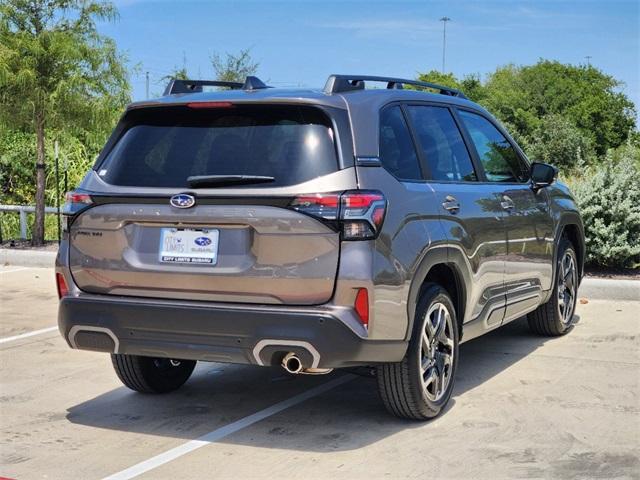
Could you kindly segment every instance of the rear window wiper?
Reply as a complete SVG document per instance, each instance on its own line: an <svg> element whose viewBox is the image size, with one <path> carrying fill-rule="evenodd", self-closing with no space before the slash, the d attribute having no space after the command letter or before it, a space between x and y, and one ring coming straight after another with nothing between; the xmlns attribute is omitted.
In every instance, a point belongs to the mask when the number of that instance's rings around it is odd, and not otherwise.
<svg viewBox="0 0 640 480"><path fill-rule="evenodd" d="M188 176L187 181L190 188L202 188L223 186L232 185L241 185L265 183L270 183L275 181L275 178L271 176L245 175L204 175L200 176Z"/></svg>

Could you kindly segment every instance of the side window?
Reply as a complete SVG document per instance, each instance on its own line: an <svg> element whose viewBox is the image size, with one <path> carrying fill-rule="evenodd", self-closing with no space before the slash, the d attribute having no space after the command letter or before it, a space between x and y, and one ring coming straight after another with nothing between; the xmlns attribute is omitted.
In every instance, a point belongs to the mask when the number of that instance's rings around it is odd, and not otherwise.
<svg viewBox="0 0 640 480"><path fill-rule="evenodd" d="M379 148L379 153L380 159L384 168L397 178L401 180L421 180L422 176L415 148L406 123L401 110L399 106L393 106L383 110L380 117Z"/></svg>
<svg viewBox="0 0 640 480"><path fill-rule="evenodd" d="M486 119L479 115L463 110L458 111L470 135L478 153L488 181L495 182L524 182L528 180L529 174L528 169L515 150L504 136Z"/></svg>
<svg viewBox="0 0 640 480"><path fill-rule="evenodd" d="M425 158L429 167L431 179L438 181L477 181L477 177L470 157L460 132L448 108L428 106L409 106L408 109Z"/></svg>

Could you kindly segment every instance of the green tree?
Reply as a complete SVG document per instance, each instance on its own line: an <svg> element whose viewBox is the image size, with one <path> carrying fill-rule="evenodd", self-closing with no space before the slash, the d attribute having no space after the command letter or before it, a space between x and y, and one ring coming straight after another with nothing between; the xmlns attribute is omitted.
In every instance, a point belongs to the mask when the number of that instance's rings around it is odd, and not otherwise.
<svg viewBox="0 0 640 480"><path fill-rule="evenodd" d="M225 81L244 82L247 76L255 75L259 67L259 63L254 61L251 55L250 49L245 49L236 54L226 53L224 57L215 52L211 57L211 62L216 76L216 80Z"/></svg>
<svg viewBox="0 0 640 480"><path fill-rule="evenodd" d="M458 79L453 73L443 73L437 70L432 70L426 73L419 74L418 80L437 84L457 89L461 89L461 83Z"/></svg>
<svg viewBox="0 0 640 480"><path fill-rule="evenodd" d="M162 78L163 81L169 81L173 79L184 80L188 80L189 76L186 67L178 68L179 67L174 67L171 74L167 75L163 77Z"/></svg>
<svg viewBox="0 0 640 480"><path fill-rule="evenodd" d="M470 100L477 102L483 98L483 86L478 75L467 75L461 81L452 73L442 73L436 70L432 70L426 73L419 74L418 80L437 84L461 90Z"/></svg>
<svg viewBox="0 0 640 480"><path fill-rule="evenodd" d="M593 146L598 155L603 155L611 148L615 148L624 143L635 128L635 106L621 90L622 83L592 66L577 66L565 64L555 61L542 60L534 65L521 67L510 65L498 69L489 76L485 84L485 97L481 100L482 104L504 121L511 123L525 136L530 137L540 125L543 118L553 114L561 115L578 128Z"/></svg>
<svg viewBox="0 0 640 480"><path fill-rule="evenodd" d="M46 138L48 129L66 129L89 143L98 142L105 128L110 128L118 111L129 101L129 86L127 78L126 59L117 51L114 41L98 34L95 21L114 21L118 14L112 3L104 1L82 0L3 0L0 6L0 124L5 129L10 128L30 132L35 136L36 166L36 210L32 239L34 246L44 242L44 215L46 180Z"/></svg>
<svg viewBox="0 0 640 480"><path fill-rule="evenodd" d="M509 65L499 68L489 75L484 87L485 96L481 104L502 121L514 127L518 135L528 138L539 123L539 118L532 109L528 92L519 73L519 68L514 65Z"/></svg>
<svg viewBox="0 0 640 480"><path fill-rule="evenodd" d="M23 204L33 202L33 169L31 163L27 164L24 159L35 158L35 149L36 143L34 134L18 130L11 130L4 128L0 128L0 183L1 189L0 193L4 204L9 197L13 203Z"/></svg>
<svg viewBox="0 0 640 480"><path fill-rule="evenodd" d="M593 151L588 138L564 116L557 114L551 114L542 118L527 143L528 153L533 160L553 164L566 171L570 171L578 165L589 163L593 155Z"/></svg>
<svg viewBox="0 0 640 480"><path fill-rule="evenodd" d="M528 66L518 66L511 64L497 68L483 83L477 75L466 76L461 80L450 73L444 74L434 70L419 75L419 79L460 89L469 98L485 107L500 120L525 150L534 154L551 160L552 154L557 152L559 160L552 160L562 165L571 165L576 163L575 151L579 145L583 159L595 155L601 157L610 149L622 145L631 137L639 137L635 121L636 111L633 102L621 91L622 83L592 66L577 66L560 63L556 61L541 60L535 64ZM559 128L569 137L562 146L562 137L548 129ZM552 140L554 144L545 149L544 145L535 144Z"/></svg>

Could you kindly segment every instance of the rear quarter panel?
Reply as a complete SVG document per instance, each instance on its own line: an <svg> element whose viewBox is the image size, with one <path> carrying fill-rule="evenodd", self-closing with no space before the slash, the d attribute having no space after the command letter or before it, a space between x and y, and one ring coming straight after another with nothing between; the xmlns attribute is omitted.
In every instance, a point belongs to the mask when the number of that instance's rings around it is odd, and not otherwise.
<svg viewBox="0 0 640 480"><path fill-rule="evenodd" d="M382 167L356 167L360 189L378 189L384 192L388 205L383 227L371 250L371 273L373 294L370 300L372 307L369 335L370 339L407 339L413 307L410 303L410 290L418 269L428 252L446 244L446 240L439 218L433 190L426 182L399 182ZM446 249L442 249L443 255L446 260Z"/></svg>

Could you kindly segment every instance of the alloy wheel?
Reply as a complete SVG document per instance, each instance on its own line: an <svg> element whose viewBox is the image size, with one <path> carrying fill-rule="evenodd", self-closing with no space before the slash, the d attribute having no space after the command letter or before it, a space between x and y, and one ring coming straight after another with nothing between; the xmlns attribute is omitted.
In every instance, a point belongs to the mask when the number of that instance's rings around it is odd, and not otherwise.
<svg viewBox="0 0 640 480"><path fill-rule="evenodd" d="M577 272L575 259L571 252L567 250L563 257L560 266L560 271L558 277L558 302L561 319L565 325L570 323L572 319L575 307L577 283Z"/></svg>
<svg viewBox="0 0 640 480"><path fill-rule="evenodd" d="M424 322L424 326L422 330L420 356L420 377L422 389L429 400L435 402L442 398L451 382L454 356L454 334L452 318L448 309L443 303L434 303L428 310Z"/></svg>

